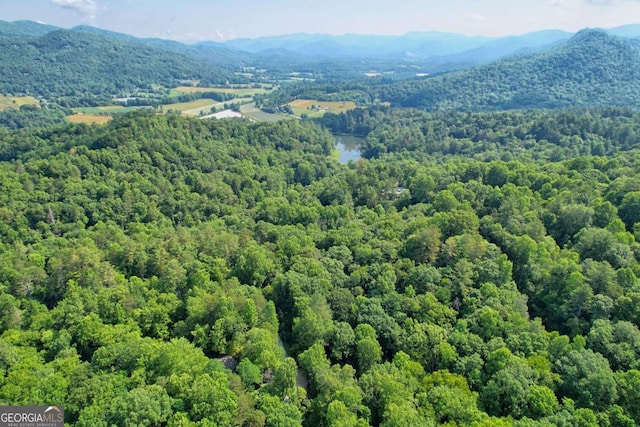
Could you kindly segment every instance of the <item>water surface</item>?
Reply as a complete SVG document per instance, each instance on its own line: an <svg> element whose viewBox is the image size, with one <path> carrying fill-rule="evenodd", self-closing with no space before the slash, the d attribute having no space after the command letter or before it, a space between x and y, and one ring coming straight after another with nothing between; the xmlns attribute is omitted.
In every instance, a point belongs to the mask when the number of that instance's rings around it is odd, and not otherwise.
<svg viewBox="0 0 640 427"><path fill-rule="evenodd" d="M365 138L357 136L349 135L335 135L336 147L339 153L338 159L339 163L346 164L351 161L358 161L361 157L360 145L364 142Z"/></svg>

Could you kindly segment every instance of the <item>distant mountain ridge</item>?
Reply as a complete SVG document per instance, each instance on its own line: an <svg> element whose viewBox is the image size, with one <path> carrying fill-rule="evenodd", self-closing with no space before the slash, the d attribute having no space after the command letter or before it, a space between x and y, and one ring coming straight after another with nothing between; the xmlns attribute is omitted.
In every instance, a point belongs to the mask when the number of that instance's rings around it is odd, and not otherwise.
<svg viewBox="0 0 640 427"><path fill-rule="evenodd" d="M206 41L193 44L187 44L169 40L141 38L98 28L84 25L70 29L74 31L91 32L104 36L140 41L153 46L203 57L215 48L219 54L223 49L227 51L226 57L236 60L240 57L231 55L232 51L255 54L273 51L283 52L288 51L304 56L342 59L347 58L392 58L419 61L431 60L434 64L456 63L474 65L487 62L517 54L538 52L550 49L569 39L575 33L559 30L544 30L518 35L499 37L469 36L460 34L434 31L422 32L409 32L403 35L370 35L348 34L340 35L318 34L301 34L235 39L222 42ZM8 31L23 35L40 36L59 28L29 21L4 22L0 20L0 36ZM640 24L630 24L605 30L608 34L628 38L640 38Z"/></svg>
<svg viewBox="0 0 640 427"><path fill-rule="evenodd" d="M401 36L360 35L350 34L336 36L324 34L299 34L269 37L254 39L239 39L227 41L222 45L255 53L271 49L284 49L311 56L339 57L404 56L411 54L424 58L430 56L457 53L478 47L490 39L483 37L472 37L456 34L432 32L422 33L414 33Z"/></svg>
<svg viewBox="0 0 640 427"><path fill-rule="evenodd" d="M519 36L514 36L504 37L488 41L479 47L459 53L429 58L431 64L457 64L480 65L511 56L543 52L558 46L567 41L573 35L571 33L559 30L544 30Z"/></svg>
<svg viewBox="0 0 640 427"><path fill-rule="evenodd" d="M8 35L31 36L36 37L41 36L53 31L62 29L58 27L40 23L31 21L20 21L8 22L0 20L0 36L4 35Z"/></svg>
<svg viewBox="0 0 640 427"><path fill-rule="evenodd" d="M339 57L392 57L413 60L422 60L440 58L465 61L465 55L477 60L488 61L525 49L535 49L568 39L573 34L558 30L545 30L523 35L493 38L468 36L450 33L432 32L413 32L400 36L357 35L351 34L336 36L321 34L300 34L252 39L239 39L226 42L221 45L256 53L270 49L284 49L310 56Z"/></svg>
<svg viewBox="0 0 640 427"><path fill-rule="evenodd" d="M450 109L469 111L485 110L567 108L594 106L620 106L640 108L640 52L637 41L612 36L603 30L581 30L562 45L543 53L513 57L488 64L423 80L406 81L390 86L381 97L385 100L407 107L416 107L427 110L446 110Z"/></svg>
<svg viewBox="0 0 640 427"><path fill-rule="evenodd" d="M477 65L514 55L542 52L557 47L576 34L561 30L549 29L518 35L499 37L467 36L459 34L442 32L411 32L398 36L364 35L351 34L339 35L317 34L297 34L249 39L237 39L215 44L230 48L255 53L276 49L287 50L303 55L339 58L352 57L381 57L420 61L428 61L433 64L459 63L466 66ZM604 30L608 34L626 38L640 38L640 24L632 24Z"/></svg>

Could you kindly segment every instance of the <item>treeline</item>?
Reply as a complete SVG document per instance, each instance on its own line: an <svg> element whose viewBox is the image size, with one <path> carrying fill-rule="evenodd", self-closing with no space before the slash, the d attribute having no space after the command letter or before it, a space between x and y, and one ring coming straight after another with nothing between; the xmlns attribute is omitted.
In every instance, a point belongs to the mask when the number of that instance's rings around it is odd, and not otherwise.
<svg viewBox="0 0 640 427"><path fill-rule="evenodd" d="M127 99L124 103L125 106L147 106L158 107L161 105L165 105L175 103L189 102L200 99L211 99L215 101L222 102L235 99L236 95L232 93L225 93L212 91L210 92L202 92L186 93L176 96L166 95L160 96L148 95L141 97L134 97Z"/></svg>
<svg viewBox="0 0 640 427"><path fill-rule="evenodd" d="M376 100L376 95L370 84L364 81L361 76L356 77L352 76L353 81L349 82L342 81L331 83L322 82L318 83L290 83L282 85L277 90L267 94L263 94L254 96L257 106L262 109L269 112L275 112L281 110L285 105L296 99L310 99L322 101L350 101L354 102L358 105L372 105Z"/></svg>
<svg viewBox="0 0 640 427"><path fill-rule="evenodd" d="M474 425L478 426L637 425L640 382L640 225L640 157L635 150L574 157L558 162L533 162L534 153L515 160L480 160L460 155L427 157L414 149L340 166L330 156L334 142L329 133L309 122L251 124L240 121L208 121L140 113L118 118L103 127L72 125L35 131L3 132L0 139L0 307L0 404L62 403L70 426L147 425L334 426ZM489 130L508 127L514 118L508 115L482 116Z"/></svg>
<svg viewBox="0 0 640 427"><path fill-rule="evenodd" d="M0 111L0 126L9 129L36 128L40 128L57 125L61 125L66 123L65 116L71 113L71 111L53 104L49 104L42 106L24 105L17 109L9 108Z"/></svg>
<svg viewBox="0 0 640 427"><path fill-rule="evenodd" d="M595 109L572 109L574 110L482 113L446 112L427 113L419 110L401 109L380 106L353 110L339 114L327 113L317 121L337 133L361 135L367 137L361 148L364 157L368 158L381 156L387 153L409 153L413 157L423 159L433 156L461 155L482 160L549 160L556 161L591 155L600 156L609 155L638 148L640 143L640 114L632 110L614 107Z"/></svg>

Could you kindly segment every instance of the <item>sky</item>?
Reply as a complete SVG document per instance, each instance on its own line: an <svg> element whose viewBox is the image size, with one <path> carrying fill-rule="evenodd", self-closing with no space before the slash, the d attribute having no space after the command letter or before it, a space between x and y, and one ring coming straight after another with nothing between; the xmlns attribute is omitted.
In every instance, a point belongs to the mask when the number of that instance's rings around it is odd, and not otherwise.
<svg viewBox="0 0 640 427"><path fill-rule="evenodd" d="M609 28L640 22L640 0L0 0L0 21L31 20L66 28L83 24L142 37L156 37L189 42L206 40L219 41L298 33L401 35L411 31L442 31L470 35L499 36L519 34L545 29L558 29L574 31L587 27Z"/></svg>

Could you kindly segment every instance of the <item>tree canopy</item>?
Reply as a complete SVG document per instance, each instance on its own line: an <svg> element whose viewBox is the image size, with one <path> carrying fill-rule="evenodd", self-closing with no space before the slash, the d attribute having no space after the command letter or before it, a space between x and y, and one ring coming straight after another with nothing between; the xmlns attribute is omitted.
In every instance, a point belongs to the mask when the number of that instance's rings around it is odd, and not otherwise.
<svg viewBox="0 0 640 427"><path fill-rule="evenodd" d="M69 425L372 426L419 425L637 425L640 327L640 228L633 209L640 186L640 157L635 150L636 114L623 110L568 111L560 113L507 113L444 117L382 109L362 114L361 123L371 118L367 147L379 147L378 155L342 166L330 155L335 141L326 129L305 120L255 124L239 120L207 121L141 112L116 118L105 126L68 125L0 132L0 404L62 404ZM598 155L570 142L579 122L583 139L604 147ZM437 141L453 142L469 138L461 150L445 150ZM532 133L545 122L556 139ZM502 150L496 132L504 132L510 150ZM405 133L384 133L405 121ZM629 126L627 141L611 136ZM509 132L522 132L511 142Z"/></svg>

